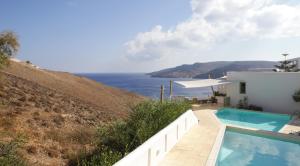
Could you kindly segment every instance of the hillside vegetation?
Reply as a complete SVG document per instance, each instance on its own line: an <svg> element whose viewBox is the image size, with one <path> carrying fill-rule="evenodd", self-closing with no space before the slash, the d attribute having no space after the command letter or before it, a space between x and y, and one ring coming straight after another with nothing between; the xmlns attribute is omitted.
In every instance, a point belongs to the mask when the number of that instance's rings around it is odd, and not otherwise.
<svg viewBox="0 0 300 166"><path fill-rule="evenodd" d="M190 108L190 104L186 102L182 102L178 101L174 102L164 102L162 103L158 101L148 101L140 104L135 107L130 113L128 118L124 120L114 122L108 125L103 125L99 126L96 138L96 149L89 153L83 154L70 162L70 165L78 165L93 166L97 165L106 166L111 166L116 162L124 157L146 141L162 129L175 120L183 113Z"/></svg>
<svg viewBox="0 0 300 166"><path fill-rule="evenodd" d="M13 161L15 158L24 160L17 163L32 165L66 165L70 159L84 151L88 152L93 151L95 147L93 143L96 133L96 127L116 120L126 118L131 109L138 103L145 100L146 98L120 89L109 87L86 78L75 76L69 73L49 71L37 68L30 64L15 62L12 61L9 67L1 70L0 75L1 82L0 91L0 143L1 147L9 147L7 153L0 152L0 161Z"/></svg>

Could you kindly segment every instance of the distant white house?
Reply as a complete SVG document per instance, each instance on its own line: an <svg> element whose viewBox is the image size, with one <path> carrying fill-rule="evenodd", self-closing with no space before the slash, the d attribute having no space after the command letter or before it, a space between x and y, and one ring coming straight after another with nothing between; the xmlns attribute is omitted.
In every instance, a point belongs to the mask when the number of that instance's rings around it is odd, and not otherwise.
<svg viewBox="0 0 300 166"><path fill-rule="evenodd" d="M31 63L30 61L26 61L26 62L20 60L16 58L10 58L11 61L23 64L25 64L37 69L40 69L40 67Z"/></svg>
<svg viewBox="0 0 300 166"><path fill-rule="evenodd" d="M300 111L300 103L293 100L293 94L298 90L300 90L300 72L227 72L227 81L232 82L226 86L226 91L227 95L230 99L230 106L237 106L241 102L246 100L248 105L253 105L262 107L264 111L271 112L291 114L297 111Z"/></svg>

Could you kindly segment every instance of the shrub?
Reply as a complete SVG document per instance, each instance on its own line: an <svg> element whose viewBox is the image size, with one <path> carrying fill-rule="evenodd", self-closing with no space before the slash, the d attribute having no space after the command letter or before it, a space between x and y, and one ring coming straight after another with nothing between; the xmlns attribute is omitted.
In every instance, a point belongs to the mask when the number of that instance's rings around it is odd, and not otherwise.
<svg viewBox="0 0 300 166"><path fill-rule="evenodd" d="M263 111L263 108L259 106L253 105L249 105L248 109L250 110L259 111Z"/></svg>
<svg viewBox="0 0 300 166"><path fill-rule="evenodd" d="M15 119L16 118L9 116L5 117L0 118L0 126L4 128L6 130L13 128L13 126L15 122L14 123Z"/></svg>
<svg viewBox="0 0 300 166"><path fill-rule="evenodd" d="M44 137L45 140L50 139L50 140L64 144L74 143L82 145L90 144L95 140L93 140L95 136L96 130L97 129L85 127L78 127L78 126L72 130L66 131L67 132L62 131L65 129L60 129L52 128L49 130L45 132Z"/></svg>
<svg viewBox="0 0 300 166"><path fill-rule="evenodd" d="M70 166L74 166L78 165L83 166L110 166L112 165L122 158L122 156L119 152L115 152L111 150L110 150L106 147L101 147L101 149L97 149L94 153L98 153L96 154L89 154L85 152L81 153L78 157L70 161L69 164Z"/></svg>
<svg viewBox="0 0 300 166"><path fill-rule="evenodd" d="M96 150L89 154L85 154L70 162L70 165L77 165L111 165L132 151L148 139L166 126L177 118L188 109L190 108L190 105L185 102L165 102L161 103L157 101L148 101L138 105L130 112L129 116L126 120L114 122L114 123L99 126L96 138Z"/></svg>
<svg viewBox="0 0 300 166"><path fill-rule="evenodd" d="M222 93L218 91L214 91L214 96L226 96L226 94L224 93Z"/></svg>
<svg viewBox="0 0 300 166"><path fill-rule="evenodd" d="M4 142L0 141L0 166L25 166L26 164L24 160L18 155L17 150L21 147L24 142L24 140L20 137L18 137L14 139L13 140L8 142Z"/></svg>
<svg viewBox="0 0 300 166"><path fill-rule="evenodd" d="M299 90L295 92L293 96L294 101L299 102L300 102L300 90Z"/></svg>
<svg viewBox="0 0 300 166"><path fill-rule="evenodd" d="M90 144L95 140L93 140L95 136L96 130L93 128L82 127L78 127L72 131L68 132L66 136L66 140L69 141L78 143L82 145L86 144Z"/></svg>
<svg viewBox="0 0 300 166"><path fill-rule="evenodd" d="M135 136L135 142L136 140L138 145L139 145L146 141L146 140L165 127L170 123L173 121L188 109L190 108L190 105L185 103L186 102L167 102L161 103L151 101L153 102L146 102L139 105L134 109L133 110L128 119L127 123L136 135ZM132 147L135 149L136 145Z"/></svg>
<svg viewBox="0 0 300 166"><path fill-rule="evenodd" d="M244 97L243 100L239 100L239 102L237 106L239 109L248 109L249 105L248 107L248 97Z"/></svg>

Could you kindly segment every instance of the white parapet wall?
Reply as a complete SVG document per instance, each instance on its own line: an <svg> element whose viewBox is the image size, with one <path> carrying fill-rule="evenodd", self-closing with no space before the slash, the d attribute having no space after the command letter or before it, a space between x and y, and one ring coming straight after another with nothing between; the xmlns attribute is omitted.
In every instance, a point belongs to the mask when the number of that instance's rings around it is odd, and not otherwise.
<svg viewBox="0 0 300 166"><path fill-rule="evenodd" d="M193 110L189 110L183 114L170 124L166 127L150 138L145 142L118 162L113 165L116 166L131 166L135 165L140 166L153 166L157 165L172 148L183 136L189 129L198 124L198 120L192 111Z"/></svg>

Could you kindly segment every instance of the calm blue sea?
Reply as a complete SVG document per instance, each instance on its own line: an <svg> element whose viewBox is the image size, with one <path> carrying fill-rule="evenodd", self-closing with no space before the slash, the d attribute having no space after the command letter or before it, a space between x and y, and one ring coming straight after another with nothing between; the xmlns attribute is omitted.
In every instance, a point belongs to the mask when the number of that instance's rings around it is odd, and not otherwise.
<svg viewBox="0 0 300 166"><path fill-rule="evenodd" d="M170 78L155 78L148 76L150 75L142 74L104 74L100 73L102 74L77 74L107 85L123 89L146 96L156 99L157 98L159 98L160 92L160 86L163 85L165 86L165 95L169 97L169 84ZM211 94L211 92L210 88L195 88L189 89L181 87L181 86L174 83L173 86L173 95L185 96L192 97L204 98ZM191 79L173 78L171 79L175 81L180 80L193 80Z"/></svg>

